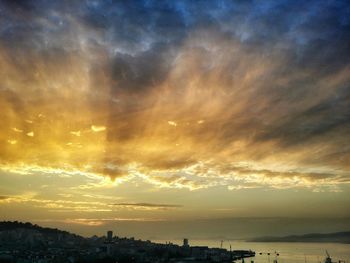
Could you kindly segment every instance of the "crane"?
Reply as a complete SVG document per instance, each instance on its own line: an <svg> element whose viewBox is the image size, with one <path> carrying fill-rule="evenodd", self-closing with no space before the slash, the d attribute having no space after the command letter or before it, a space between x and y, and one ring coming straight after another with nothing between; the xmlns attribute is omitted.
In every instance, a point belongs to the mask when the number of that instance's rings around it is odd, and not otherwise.
<svg viewBox="0 0 350 263"><path fill-rule="evenodd" d="M324 252L326 252L326 256L325 263L332 263L332 260L327 250Z"/></svg>

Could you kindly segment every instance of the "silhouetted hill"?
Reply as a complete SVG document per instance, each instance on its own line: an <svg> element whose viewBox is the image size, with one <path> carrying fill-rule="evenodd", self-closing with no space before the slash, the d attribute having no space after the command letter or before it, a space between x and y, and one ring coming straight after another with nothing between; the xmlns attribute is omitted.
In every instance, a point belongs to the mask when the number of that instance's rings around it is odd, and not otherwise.
<svg viewBox="0 0 350 263"><path fill-rule="evenodd" d="M66 231L60 230L56 228L48 228L39 226L35 224L32 224L28 222L25 223L16 221L3 221L1 222L0 223L0 231L7 231L20 229L33 230L45 234L55 234L72 235L76 237L81 237L77 235L70 233Z"/></svg>
<svg viewBox="0 0 350 263"><path fill-rule="evenodd" d="M348 232L341 232L322 234L318 233L314 233L302 235L293 235L281 237L271 237L273 236L266 237L262 237L254 238L247 241L250 242L305 242L326 243L326 242L333 243L350 243L350 231Z"/></svg>
<svg viewBox="0 0 350 263"><path fill-rule="evenodd" d="M54 244L59 243L65 246L72 246L72 244L81 244L86 243L86 239L78 235L74 234L64 231L52 228L41 227L37 225L29 223L24 223L16 221L12 222L8 221L0 222L0 248L5 244L10 245L18 245L29 248L38 247L46 247L48 243Z"/></svg>

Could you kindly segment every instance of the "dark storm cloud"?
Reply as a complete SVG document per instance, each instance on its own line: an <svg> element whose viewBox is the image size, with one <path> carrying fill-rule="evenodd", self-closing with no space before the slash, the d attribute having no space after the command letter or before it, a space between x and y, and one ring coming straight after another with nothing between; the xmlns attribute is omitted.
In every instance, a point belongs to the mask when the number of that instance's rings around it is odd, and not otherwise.
<svg viewBox="0 0 350 263"><path fill-rule="evenodd" d="M350 124L350 87L346 85L335 91L331 96L322 101L318 104L313 106L298 114L287 117L279 123L276 123L276 126L272 126L271 129L259 137L265 140L277 138L284 144L290 145L309 140L316 136L320 136L337 129L339 130L338 136L346 136L350 129L349 122Z"/></svg>
<svg viewBox="0 0 350 263"><path fill-rule="evenodd" d="M140 52L136 57L131 55L117 54L113 62L112 69L113 78L117 80L116 86L126 91L134 92L140 89L145 89L150 86L155 86L165 79L169 70L175 53L170 50L164 43L158 43L151 46L149 49L144 52Z"/></svg>
<svg viewBox="0 0 350 263"><path fill-rule="evenodd" d="M146 1L112 2L107 1L103 2L88 2L84 4L82 20L89 26L103 30L111 30L113 40L123 45L132 46L136 46L143 42L152 41L161 41L172 42L181 36L185 34L183 14L176 8L176 4L172 1L164 1L160 2Z"/></svg>
<svg viewBox="0 0 350 263"><path fill-rule="evenodd" d="M45 45L45 36L54 34L63 35L69 31L72 22L68 17L74 17L78 22L82 22L90 29L102 33L104 38L112 46L117 44L129 52L143 51L160 44L173 46L180 45L183 39L189 36L190 32L199 27L214 27L218 30L228 33L244 42L270 49L275 47L282 43L287 45L287 52L298 52L298 66L312 67L325 66L323 62L331 62L330 58L334 58L334 54L343 54L349 50L349 42L345 41L349 32L349 8L345 1L324 2L314 1L285 1L256 3L252 1L195 1L130 1L124 2L104 1L1 1L2 26L1 31L1 41L18 40L16 45ZM345 56L338 56L338 60L332 59L332 63L344 63ZM325 68L335 68L329 65Z"/></svg>

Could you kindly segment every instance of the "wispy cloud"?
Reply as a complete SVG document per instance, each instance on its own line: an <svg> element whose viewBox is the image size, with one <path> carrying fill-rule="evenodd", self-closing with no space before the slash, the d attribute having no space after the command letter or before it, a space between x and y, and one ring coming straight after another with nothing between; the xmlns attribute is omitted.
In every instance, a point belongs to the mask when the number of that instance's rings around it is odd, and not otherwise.
<svg viewBox="0 0 350 263"><path fill-rule="evenodd" d="M90 177L91 181L72 186L73 191L114 187L132 181L142 180L153 187L196 190L223 186L231 190L262 187L272 189L302 188L316 190L340 191L349 184L350 173L349 122L349 84L348 12L344 1L329 2L310 1L303 3L289 1L277 4L273 0L263 3L220 1L203 1L199 4L187 2L178 7L176 2L161 4L125 3L121 4L78 2L68 7L63 1L41 4L34 2L27 4L8 1L0 4L4 14L0 19L0 87L2 117L0 121L0 170L23 174L39 172L48 174Z"/></svg>
<svg viewBox="0 0 350 263"><path fill-rule="evenodd" d="M120 218L114 217L116 218L69 218L61 220L54 219L36 220L34 221L37 222L52 222L56 223L73 224L88 226L93 226L97 227L103 225L114 222L157 222L164 221L163 219L153 218Z"/></svg>
<svg viewBox="0 0 350 263"><path fill-rule="evenodd" d="M183 207L182 205L172 204L165 204L147 203L115 203L110 205L121 207L129 208L133 208L140 209L138 208L153 209L164 209L179 208Z"/></svg>

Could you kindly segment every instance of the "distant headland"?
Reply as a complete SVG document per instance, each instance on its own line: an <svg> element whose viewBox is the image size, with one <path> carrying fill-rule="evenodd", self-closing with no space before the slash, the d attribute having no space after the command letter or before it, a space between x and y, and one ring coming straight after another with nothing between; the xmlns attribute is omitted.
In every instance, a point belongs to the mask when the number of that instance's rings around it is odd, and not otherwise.
<svg viewBox="0 0 350 263"><path fill-rule="evenodd" d="M259 237L246 240L249 242L304 242L325 243L341 243L350 244L350 231L345 231L347 232L339 232L322 234L320 233L314 233L302 235L292 235L280 237L274 236Z"/></svg>

